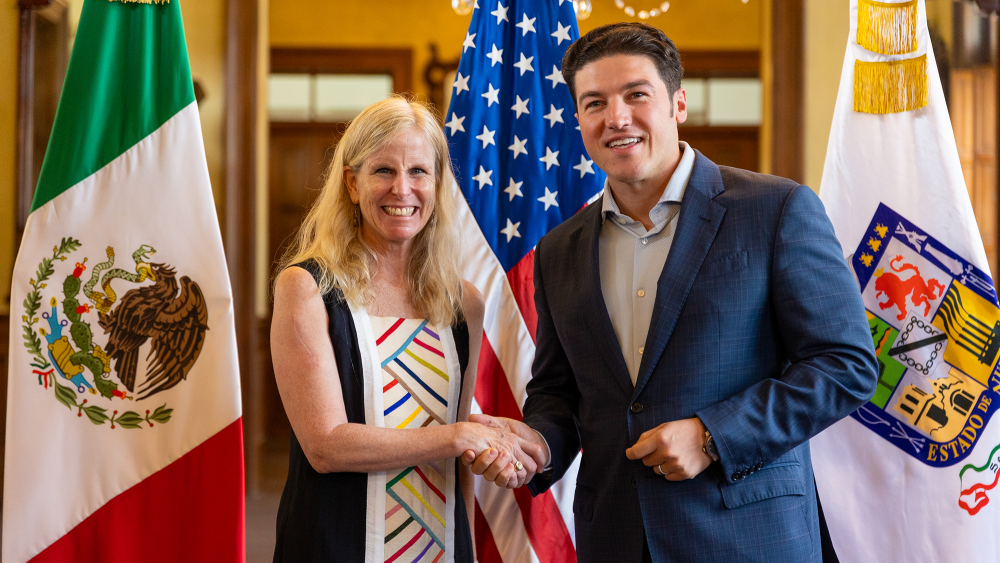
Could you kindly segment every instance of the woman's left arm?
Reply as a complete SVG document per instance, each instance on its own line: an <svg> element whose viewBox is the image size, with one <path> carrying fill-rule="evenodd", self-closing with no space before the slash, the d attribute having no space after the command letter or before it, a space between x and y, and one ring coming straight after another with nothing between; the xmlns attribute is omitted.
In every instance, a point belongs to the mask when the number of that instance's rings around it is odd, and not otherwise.
<svg viewBox="0 0 1000 563"><path fill-rule="evenodd" d="M464 377L461 396L459 406L458 421L468 421L474 396L477 376L477 371L483 332L484 304L482 295L471 282L464 281L463 302L464 313L469 335L469 355L467 368ZM469 465L460 464L459 478L469 520L470 531L473 536L473 552L475 557L475 495L474 476Z"/></svg>

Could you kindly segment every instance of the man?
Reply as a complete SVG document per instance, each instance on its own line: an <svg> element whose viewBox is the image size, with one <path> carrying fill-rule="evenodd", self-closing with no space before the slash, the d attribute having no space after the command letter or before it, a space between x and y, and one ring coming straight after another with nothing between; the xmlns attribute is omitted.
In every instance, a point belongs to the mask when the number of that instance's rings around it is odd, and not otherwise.
<svg viewBox="0 0 1000 563"><path fill-rule="evenodd" d="M578 561L821 561L820 528L808 439L865 403L875 390L877 366L861 297L818 197L808 188L783 179L716 165L678 139L677 125L686 119L686 94L680 86L682 71L676 48L661 31L643 24L625 23L596 28L569 48L561 69L575 100L580 129L589 155L609 175L604 197L546 235L536 248L534 283L538 318L536 355L521 422L479 416L481 422L504 426L547 451L528 487L537 496L561 477L583 447L574 505ZM507 465L508 456L488 452L473 463L473 470L502 485L517 486L527 476Z"/></svg>

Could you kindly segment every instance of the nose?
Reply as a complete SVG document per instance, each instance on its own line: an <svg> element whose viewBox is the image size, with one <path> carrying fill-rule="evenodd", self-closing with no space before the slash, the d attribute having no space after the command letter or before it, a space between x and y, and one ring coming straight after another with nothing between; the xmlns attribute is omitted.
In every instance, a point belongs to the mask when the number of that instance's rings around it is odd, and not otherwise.
<svg viewBox="0 0 1000 563"><path fill-rule="evenodd" d="M401 199L402 199L409 195L413 190L413 180L409 175L404 173L405 174L399 174L394 181L392 187L392 194Z"/></svg>
<svg viewBox="0 0 1000 563"><path fill-rule="evenodd" d="M609 129L621 129L631 125L631 118L630 107L621 99L614 98L608 101L607 121L606 122Z"/></svg>

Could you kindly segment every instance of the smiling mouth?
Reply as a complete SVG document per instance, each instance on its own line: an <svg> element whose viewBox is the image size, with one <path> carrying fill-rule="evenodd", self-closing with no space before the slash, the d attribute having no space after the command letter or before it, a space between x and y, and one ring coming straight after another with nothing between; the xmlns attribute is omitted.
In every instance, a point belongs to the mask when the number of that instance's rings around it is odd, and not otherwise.
<svg viewBox="0 0 1000 563"><path fill-rule="evenodd" d="M385 213L392 216L403 217L407 217L412 216L415 212L417 208L415 207L401 207L383 206L382 209Z"/></svg>
<svg viewBox="0 0 1000 563"><path fill-rule="evenodd" d="M619 148L631 146L640 142L641 142L641 138L635 137L631 137L627 138L618 139L610 142L605 146L612 148Z"/></svg>

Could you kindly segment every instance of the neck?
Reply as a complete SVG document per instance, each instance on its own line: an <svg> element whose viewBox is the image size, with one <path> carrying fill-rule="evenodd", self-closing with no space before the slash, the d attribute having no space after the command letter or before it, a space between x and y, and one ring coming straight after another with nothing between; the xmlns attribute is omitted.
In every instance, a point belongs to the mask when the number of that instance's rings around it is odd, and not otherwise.
<svg viewBox="0 0 1000 563"><path fill-rule="evenodd" d="M384 284L396 287L408 287L407 269L412 248L412 241L406 241L402 243L392 243L381 240L375 240L375 237L368 236L364 229L361 234L377 259L377 265L373 274L373 282Z"/></svg>
<svg viewBox="0 0 1000 563"><path fill-rule="evenodd" d="M621 182L609 177L609 186L615 201L621 213L640 223L648 230L654 227L649 215L653 207L657 204L679 164L681 157L679 147L672 157L668 166L658 174L648 178L632 182Z"/></svg>

